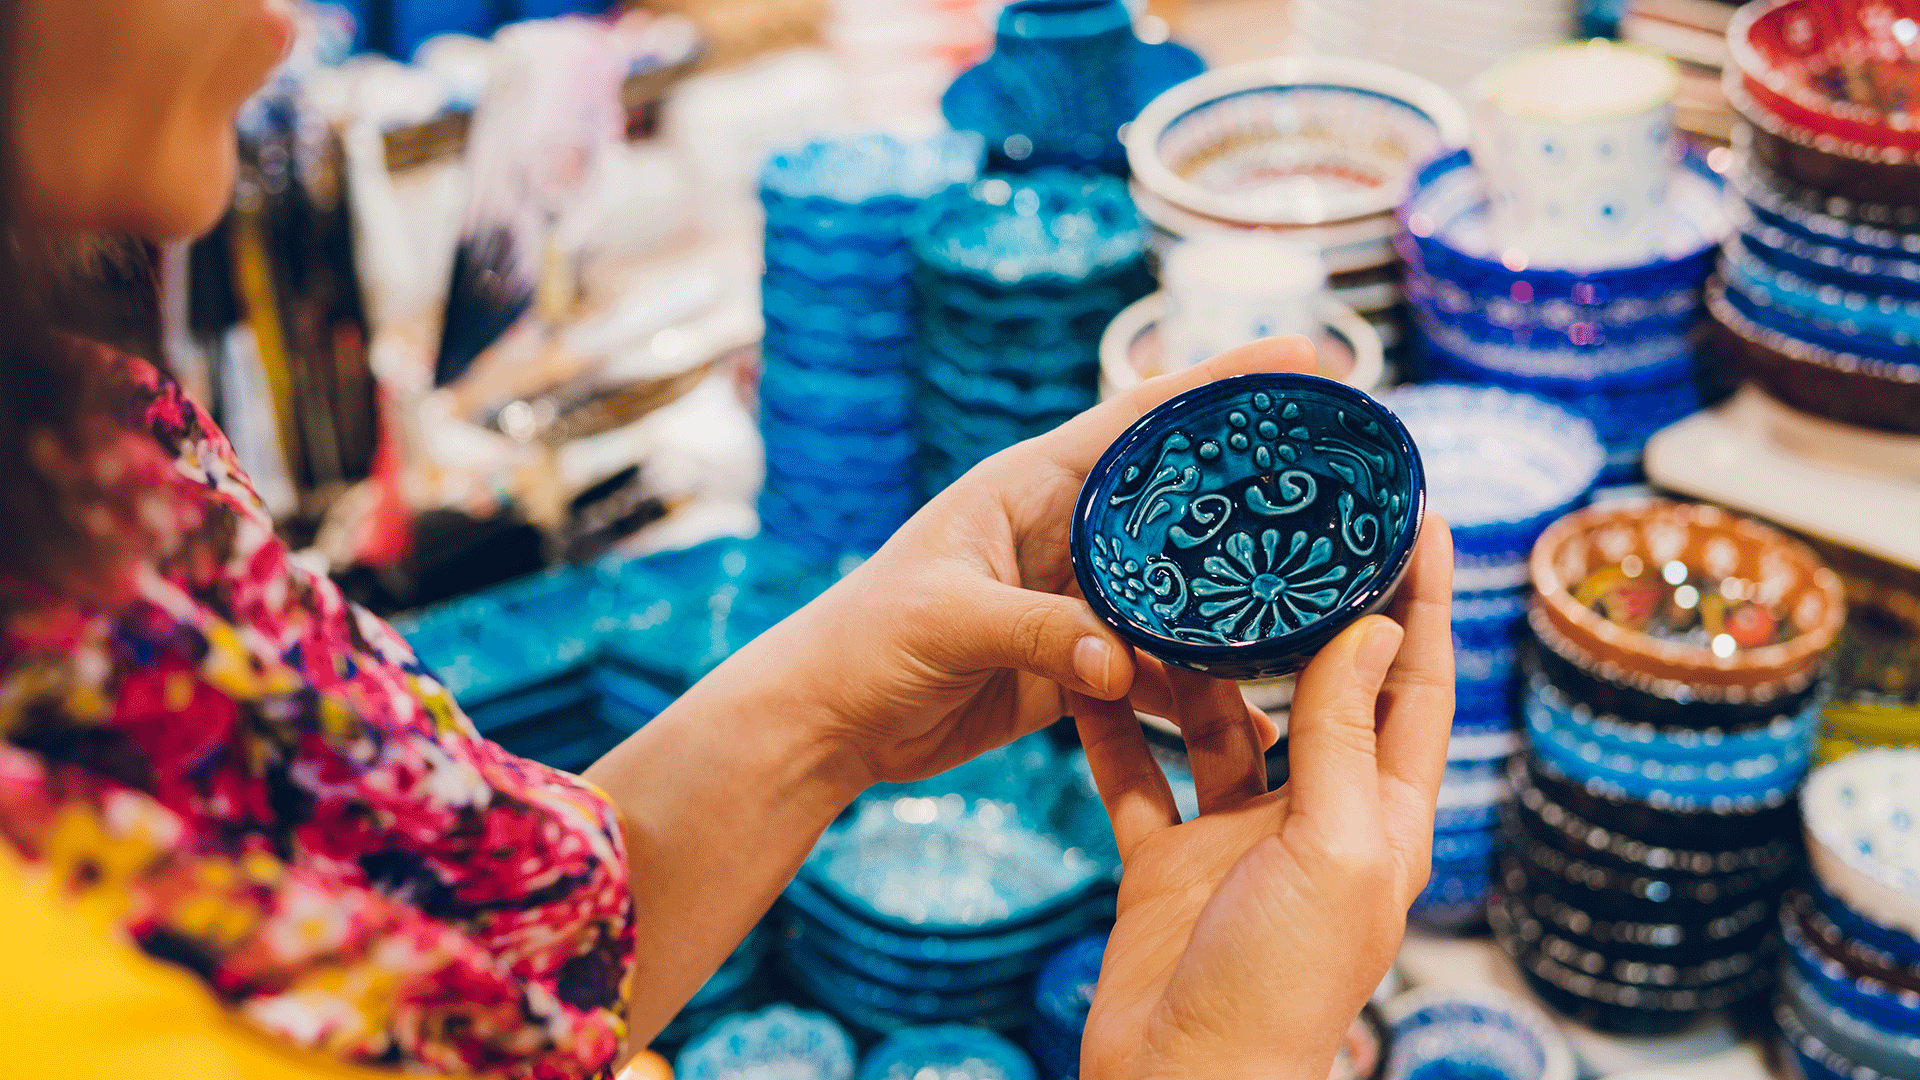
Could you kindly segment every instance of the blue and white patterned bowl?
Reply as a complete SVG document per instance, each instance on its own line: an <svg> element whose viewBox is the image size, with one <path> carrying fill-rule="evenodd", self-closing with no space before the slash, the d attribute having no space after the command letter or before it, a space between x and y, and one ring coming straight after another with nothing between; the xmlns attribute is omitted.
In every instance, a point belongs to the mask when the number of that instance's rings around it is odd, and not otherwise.
<svg viewBox="0 0 1920 1080"><path fill-rule="evenodd" d="M1834 1002L1853 1016L1893 1031L1920 1032L1920 992L1891 985L1876 978L1853 971L1821 952L1810 942L1790 911L1783 911L1781 920L1783 933L1793 967L1824 997Z"/></svg>
<svg viewBox="0 0 1920 1080"><path fill-rule="evenodd" d="M1853 752L1813 772L1802 798L1812 868L1826 889L1868 920L1920 939L1920 748L1878 748Z"/></svg>
<svg viewBox="0 0 1920 1080"><path fill-rule="evenodd" d="M1415 990L1394 999L1385 1008L1395 1038L1384 1080L1430 1080L1466 1076L1494 1080L1575 1080L1575 1063L1572 1049L1547 1018L1530 1003L1490 988L1439 987Z"/></svg>
<svg viewBox="0 0 1920 1080"><path fill-rule="evenodd" d="M1025 1053L1002 1037L978 1027L960 1024L907 1028L894 1032L871 1051L859 1070L859 1080L1035 1080L1035 1069Z"/></svg>
<svg viewBox="0 0 1920 1080"><path fill-rule="evenodd" d="M1181 394L1140 419L1105 452L1083 486L1072 523L1071 550L1077 578L1090 606L1130 642L1165 662L1227 678L1259 680L1293 673L1348 624L1385 608L1404 574L1419 532L1427 495L1419 453L1399 420L1367 395L1330 379L1294 374L1252 374L1221 380Z"/></svg>
<svg viewBox="0 0 1920 1080"><path fill-rule="evenodd" d="M1380 399L1405 424L1420 452L1432 508L1449 521L1457 556L1524 555L1547 525L1581 503L1601 471L1605 455L1590 423L1539 397L1488 387L1433 385L1397 388ZM1524 615L1523 601L1513 617Z"/></svg>
<svg viewBox="0 0 1920 1080"><path fill-rule="evenodd" d="M729 1017L683 1049L676 1060L675 1075L680 1080L741 1080L777 1076L785 1080L855 1080L854 1044L839 1024L823 1014L804 1011L780 1003L757 1013Z"/></svg>
<svg viewBox="0 0 1920 1080"><path fill-rule="evenodd" d="M1894 1077L1909 1078L1920 1074L1920 1033L1896 1031L1862 1020L1825 996L1793 965L1787 965L1781 972L1782 1004L1793 1012L1808 1033L1835 1053L1853 1063Z"/></svg>
<svg viewBox="0 0 1920 1080"><path fill-rule="evenodd" d="M1915 286L1914 296L1902 297L1873 290L1872 284L1852 280L1810 279L1794 269L1779 266L1744 239L1725 244L1721 273L1729 285L1775 309L1843 334L1883 339L1899 346L1915 347L1920 340L1920 285Z"/></svg>

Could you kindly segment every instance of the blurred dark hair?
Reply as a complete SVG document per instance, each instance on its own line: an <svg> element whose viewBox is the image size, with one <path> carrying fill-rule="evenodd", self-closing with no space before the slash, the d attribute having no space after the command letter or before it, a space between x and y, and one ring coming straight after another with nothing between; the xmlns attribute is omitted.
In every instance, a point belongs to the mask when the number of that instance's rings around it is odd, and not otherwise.
<svg viewBox="0 0 1920 1080"><path fill-rule="evenodd" d="M114 409L111 377L84 360L71 335L98 337L97 318L123 322L130 303L158 310L152 296L151 274L135 245L103 238L50 236L33 230L18 204L17 133L14 129L19 14L16 0L0 0L0 169L0 317L0 586L0 607L23 584L65 589L85 583L100 566L119 555L113 539L82 527L79 514L95 493L83 482L58 482L42 467L50 450L72 458L84 458L93 426L87 422ZM134 290L101 288L101 281L115 277L136 284ZM108 334L115 346L137 345L123 334Z"/></svg>

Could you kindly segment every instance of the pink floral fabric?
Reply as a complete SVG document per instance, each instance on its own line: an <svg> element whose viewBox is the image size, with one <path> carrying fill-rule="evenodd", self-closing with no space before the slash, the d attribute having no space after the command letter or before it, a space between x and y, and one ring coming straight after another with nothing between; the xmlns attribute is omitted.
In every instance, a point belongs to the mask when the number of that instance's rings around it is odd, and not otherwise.
<svg viewBox="0 0 1920 1080"><path fill-rule="evenodd" d="M345 601L331 583L294 565L224 437L173 382L143 364L90 350L132 383L131 401L101 451L74 466L115 492L113 522L150 555L130 567L114 598L50 596L13 581L0 635L0 836L150 954L193 970L217 996L256 1025L311 1050L418 1073L459 1073L545 1080L607 1075L622 1037L635 930L619 818L603 795L581 779L514 757L480 737L444 689L384 622Z"/></svg>

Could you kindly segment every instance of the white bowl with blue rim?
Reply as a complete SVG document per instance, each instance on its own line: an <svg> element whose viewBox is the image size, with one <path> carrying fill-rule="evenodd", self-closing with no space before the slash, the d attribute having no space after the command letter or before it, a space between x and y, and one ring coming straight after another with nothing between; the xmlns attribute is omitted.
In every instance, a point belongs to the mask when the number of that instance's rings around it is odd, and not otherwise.
<svg viewBox="0 0 1920 1080"><path fill-rule="evenodd" d="M1866 919L1913 937L1920 937L1920 748L1876 748L1853 752L1814 771L1803 793L1804 821L1812 867L1826 889Z"/></svg>
<svg viewBox="0 0 1920 1080"><path fill-rule="evenodd" d="M1430 987L1411 991L1390 1001L1384 1010L1395 1035L1384 1080L1445 1080L1466 1075L1487 1080L1575 1080L1575 1057L1567 1041L1539 1009L1521 998L1487 987Z"/></svg>
<svg viewBox="0 0 1920 1080"><path fill-rule="evenodd" d="M1591 423L1540 397L1489 387L1430 385L1392 389L1380 398L1407 426L1427 468L1431 506L1450 523L1457 555L1485 556L1526 553L1547 524L1578 506L1598 478L1605 455Z"/></svg>
<svg viewBox="0 0 1920 1080"><path fill-rule="evenodd" d="M675 1063L675 1076L682 1080L745 1080L762 1077L778 1077L782 1080L855 1080L854 1043L840 1025L826 1015L779 1004L756 1013L735 1016L723 1021L683 1048Z"/></svg>

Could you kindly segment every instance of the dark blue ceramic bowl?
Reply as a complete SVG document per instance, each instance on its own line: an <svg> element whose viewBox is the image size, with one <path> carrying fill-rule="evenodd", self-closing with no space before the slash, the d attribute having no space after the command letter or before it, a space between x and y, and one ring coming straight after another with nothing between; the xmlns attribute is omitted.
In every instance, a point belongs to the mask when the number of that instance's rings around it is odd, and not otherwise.
<svg viewBox="0 0 1920 1080"><path fill-rule="evenodd" d="M1331 379L1301 374L1250 374L1217 381L1174 397L1137 422L1102 455L1082 489L1072 522L1071 553L1078 581L1089 605L1131 643L1166 663L1234 680L1269 678L1296 672L1348 624L1385 608L1403 576L1419 533L1427 496L1420 456L1403 424L1368 395Z"/></svg>

